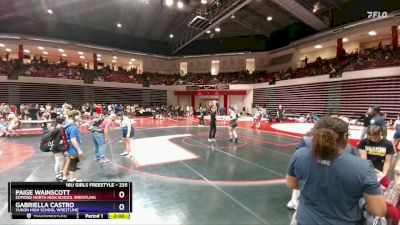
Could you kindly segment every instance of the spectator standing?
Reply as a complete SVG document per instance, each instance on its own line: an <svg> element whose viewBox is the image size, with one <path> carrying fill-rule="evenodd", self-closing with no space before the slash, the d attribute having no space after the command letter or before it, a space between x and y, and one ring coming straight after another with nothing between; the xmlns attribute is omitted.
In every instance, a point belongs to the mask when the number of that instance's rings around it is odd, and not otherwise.
<svg viewBox="0 0 400 225"><path fill-rule="evenodd" d="M216 127L216 116L217 106L213 106L211 107L210 118L210 126L209 137L208 142L216 141L215 138L217 128Z"/></svg>
<svg viewBox="0 0 400 225"><path fill-rule="evenodd" d="M285 109L283 109L282 105L279 105L279 107L277 111L277 118L278 122L282 122L284 117L285 111Z"/></svg>
<svg viewBox="0 0 400 225"><path fill-rule="evenodd" d="M369 213L375 216L382 217L386 215L386 205L374 169L368 162L350 154L343 153L343 149L347 146L348 140L348 124L337 118L324 117L319 120L314 127L312 147L299 149L293 156L289 162L287 177L287 184L291 189L300 189L299 203L295 217L299 225L318 224L357 224L361 222L361 209L358 203L360 198L364 197L366 201L365 207ZM327 127L333 127L333 129L327 129Z"/></svg>
<svg viewBox="0 0 400 225"><path fill-rule="evenodd" d="M200 108L200 113L199 126L204 126L205 122L204 124L204 117L206 113L206 109L201 107Z"/></svg>
<svg viewBox="0 0 400 225"><path fill-rule="evenodd" d="M97 104L96 106L95 104L95 111L97 115L98 116L102 114L103 110L102 105L101 104Z"/></svg>
<svg viewBox="0 0 400 225"><path fill-rule="evenodd" d="M50 132L49 128L48 127L48 123L46 122L41 123L42 125L42 134L45 134ZM44 114L43 112L42 118L43 120L48 121L50 120L50 113L46 112Z"/></svg>
<svg viewBox="0 0 400 225"><path fill-rule="evenodd" d="M361 132L360 140L364 139L365 135L366 135L368 126L370 125L370 122L373 116L373 111L372 107L370 107L367 112L360 117L360 120L363 120L363 126Z"/></svg>
<svg viewBox="0 0 400 225"><path fill-rule="evenodd" d="M76 110L72 110L67 112L67 116L65 132L69 144L69 148L67 151L69 159L64 167L63 174L63 180L67 180L69 182L77 182L76 172L78 164L83 153L81 149L81 138L78 126L76 125L81 116L80 117L80 112ZM69 177L66 177L68 173Z"/></svg>
<svg viewBox="0 0 400 225"><path fill-rule="evenodd" d="M370 122L370 125L375 125L379 126L382 130L382 135L385 139L387 136L387 128L385 120L381 113L381 109L380 106L377 106L373 107L373 116Z"/></svg>
<svg viewBox="0 0 400 225"><path fill-rule="evenodd" d="M227 110L223 107L225 106L220 106L220 107L219 111L221 116L225 115L226 111Z"/></svg>
<svg viewBox="0 0 400 225"><path fill-rule="evenodd" d="M388 175L391 163L393 158L394 152L393 144L384 137L382 135L382 129L378 126L374 125L370 125L367 130L367 138L360 141L358 148L359 148L361 158L366 160L370 160L373 164L374 168L382 172L384 176Z"/></svg>
<svg viewBox="0 0 400 225"><path fill-rule="evenodd" d="M55 163L54 168L55 172L56 180L62 180L63 178L63 169L66 161L64 151L60 152L54 150L53 152L55 159ZM65 120L62 116L58 116L56 119L54 129L61 128L63 125L65 121Z"/></svg>
<svg viewBox="0 0 400 225"><path fill-rule="evenodd" d="M105 144L110 140L109 135L109 130L113 125L117 117L116 114L112 113L109 117L102 120L98 127L92 130L93 143L94 151L96 159L99 163L106 163L110 161L111 160L106 159L105 156Z"/></svg>
<svg viewBox="0 0 400 225"><path fill-rule="evenodd" d="M238 117L236 112L234 108L231 106L229 109L230 117L229 115L230 119L229 135L230 139L229 139L232 143L233 139L234 137L235 139L235 143L238 143L238 136L236 132L236 128L238 125Z"/></svg>
<svg viewBox="0 0 400 225"><path fill-rule="evenodd" d="M135 131L133 127L132 128L132 123L129 117L125 116L121 111L119 114L117 114L120 119L120 124L122 132L122 136L124 144L124 150L120 155L120 156L133 157L132 148L132 140L135 134Z"/></svg>
<svg viewBox="0 0 400 225"><path fill-rule="evenodd" d="M400 115L398 115L397 118L398 119L394 121L393 127L395 130L395 132L393 138L393 143L395 150L396 151L400 151Z"/></svg>

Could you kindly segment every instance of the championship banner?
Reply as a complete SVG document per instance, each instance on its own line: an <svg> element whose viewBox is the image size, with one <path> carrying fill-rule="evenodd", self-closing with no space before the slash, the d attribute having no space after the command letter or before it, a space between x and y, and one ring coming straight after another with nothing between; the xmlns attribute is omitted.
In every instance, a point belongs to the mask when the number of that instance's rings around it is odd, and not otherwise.
<svg viewBox="0 0 400 225"><path fill-rule="evenodd" d="M194 91L197 90L229 90L229 85L203 85L201 86L186 86L186 90Z"/></svg>

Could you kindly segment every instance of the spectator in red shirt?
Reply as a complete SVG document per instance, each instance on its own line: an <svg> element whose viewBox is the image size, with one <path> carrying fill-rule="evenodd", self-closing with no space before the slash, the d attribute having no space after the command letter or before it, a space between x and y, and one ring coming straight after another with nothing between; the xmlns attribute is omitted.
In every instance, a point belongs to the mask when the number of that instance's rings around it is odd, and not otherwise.
<svg viewBox="0 0 400 225"><path fill-rule="evenodd" d="M386 219L388 220L388 225L398 225L400 220L400 205L399 201L400 187L400 161L397 161L394 170L394 181L391 181L388 177L384 176L382 172L376 170L378 179L380 179L380 184L386 188L385 193L384 191L384 196L387 207Z"/></svg>
<svg viewBox="0 0 400 225"><path fill-rule="evenodd" d="M10 107L11 111L13 114L17 114L17 107L15 105L11 105Z"/></svg>
<svg viewBox="0 0 400 225"><path fill-rule="evenodd" d="M96 114L98 115L102 114L102 106L103 105L99 104L97 105L96 106Z"/></svg>

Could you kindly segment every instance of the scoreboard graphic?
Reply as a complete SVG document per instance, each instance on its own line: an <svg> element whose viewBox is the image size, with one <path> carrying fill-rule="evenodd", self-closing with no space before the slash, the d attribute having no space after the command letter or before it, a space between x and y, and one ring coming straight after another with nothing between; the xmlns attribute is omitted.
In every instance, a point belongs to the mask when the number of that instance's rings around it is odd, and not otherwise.
<svg viewBox="0 0 400 225"><path fill-rule="evenodd" d="M75 182L71 183L47 182L8 182L8 209L13 219L129 219L132 211L132 195L132 182Z"/></svg>

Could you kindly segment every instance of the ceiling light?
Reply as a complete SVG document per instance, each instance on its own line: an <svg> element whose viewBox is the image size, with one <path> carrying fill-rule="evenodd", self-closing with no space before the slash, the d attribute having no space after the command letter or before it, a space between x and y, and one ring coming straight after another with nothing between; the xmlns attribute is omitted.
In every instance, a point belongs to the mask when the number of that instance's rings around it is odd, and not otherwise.
<svg viewBox="0 0 400 225"><path fill-rule="evenodd" d="M117 56L113 56L113 59L117 59Z"/></svg>
<svg viewBox="0 0 400 225"><path fill-rule="evenodd" d="M169 7L171 7L173 4L173 0L165 0L165 4Z"/></svg>
<svg viewBox="0 0 400 225"><path fill-rule="evenodd" d="M319 3L316 3L313 8L313 13L314 13L318 12L316 11L319 10Z"/></svg>
<svg viewBox="0 0 400 225"><path fill-rule="evenodd" d="M231 16L231 19L235 19L235 15L233 13Z"/></svg>
<svg viewBox="0 0 400 225"><path fill-rule="evenodd" d="M45 49L41 46L38 46L39 51L40 50L44 50Z"/></svg>
<svg viewBox="0 0 400 225"><path fill-rule="evenodd" d="M270 17L269 15L267 18L268 21L271 21L272 19L271 15Z"/></svg>
<svg viewBox="0 0 400 225"><path fill-rule="evenodd" d="M26 49L24 49L25 54L26 53L30 53L30 50Z"/></svg>
<svg viewBox="0 0 400 225"><path fill-rule="evenodd" d="M172 34L170 34L169 37L172 38L175 36Z"/></svg>
<svg viewBox="0 0 400 225"><path fill-rule="evenodd" d="M102 55L101 54L97 54L97 57L101 57Z"/></svg>
<svg viewBox="0 0 400 225"><path fill-rule="evenodd" d="M135 61L134 57L133 59L132 57L131 61Z"/></svg>
<svg viewBox="0 0 400 225"><path fill-rule="evenodd" d="M59 52L64 52L64 50L62 49L58 49Z"/></svg>
<svg viewBox="0 0 400 225"><path fill-rule="evenodd" d="M314 47L318 49L322 48L322 46L320 45L315 45Z"/></svg>
<svg viewBox="0 0 400 225"><path fill-rule="evenodd" d="M82 54L84 53L79 51L78 54L80 55L84 55Z"/></svg>
<svg viewBox="0 0 400 225"><path fill-rule="evenodd" d="M53 14L53 12L50 8L49 10L48 8L47 13L52 14Z"/></svg>
<svg viewBox="0 0 400 225"><path fill-rule="evenodd" d="M113 63L117 62L115 61L117 60L112 60Z"/></svg>
<svg viewBox="0 0 400 225"><path fill-rule="evenodd" d="M348 42L350 40L346 38L343 38L342 41L344 42Z"/></svg>
<svg viewBox="0 0 400 225"><path fill-rule="evenodd" d="M49 53L46 51L41 52L46 55Z"/></svg>
<svg viewBox="0 0 400 225"><path fill-rule="evenodd" d="M129 62L130 66L132 63L133 62Z"/></svg>
<svg viewBox="0 0 400 225"><path fill-rule="evenodd" d="M101 61L101 58L97 58L97 61Z"/></svg>
<svg viewBox="0 0 400 225"><path fill-rule="evenodd" d="M182 9L184 5L183 4L181 1L178 1L177 5L179 9Z"/></svg>
<svg viewBox="0 0 400 225"><path fill-rule="evenodd" d="M201 0L201 4L207 4L207 0Z"/></svg>
<svg viewBox="0 0 400 225"><path fill-rule="evenodd" d="M8 52L9 52L13 51L9 48L4 49Z"/></svg>
<svg viewBox="0 0 400 225"><path fill-rule="evenodd" d="M371 31L367 33L371 36L375 36L377 33L375 31Z"/></svg>
<svg viewBox="0 0 400 225"><path fill-rule="evenodd" d="M120 28L123 26L119 23L117 23L117 27Z"/></svg>
<svg viewBox="0 0 400 225"><path fill-rule="evenodd" d="M216 27L215 30L216 32L220 32L221 29L218 27Z"/></svg>
<svg viewBox="0 0 400 225"><path fill-rule="evenodd" d="M208 34L212 32L209 30L206 31L207 35Z"/></svg>
<svg viewBox="0 0 400 225"><path fill-rule="evenodd" d="M82 55L79 57L82 59L86 58Z"/></svg>
<svg viewBox="0 0 400 225"><path fill-rule="evenodd" d="M5 45L1 43L0 42L0 47L5 47Z"/></svg>
<svg viewBox="0 0 400 225"><path fill-rule="evenodd" d="M60 55L64 56L62 57L67 57L67 54L64 53Z"/></svg>

